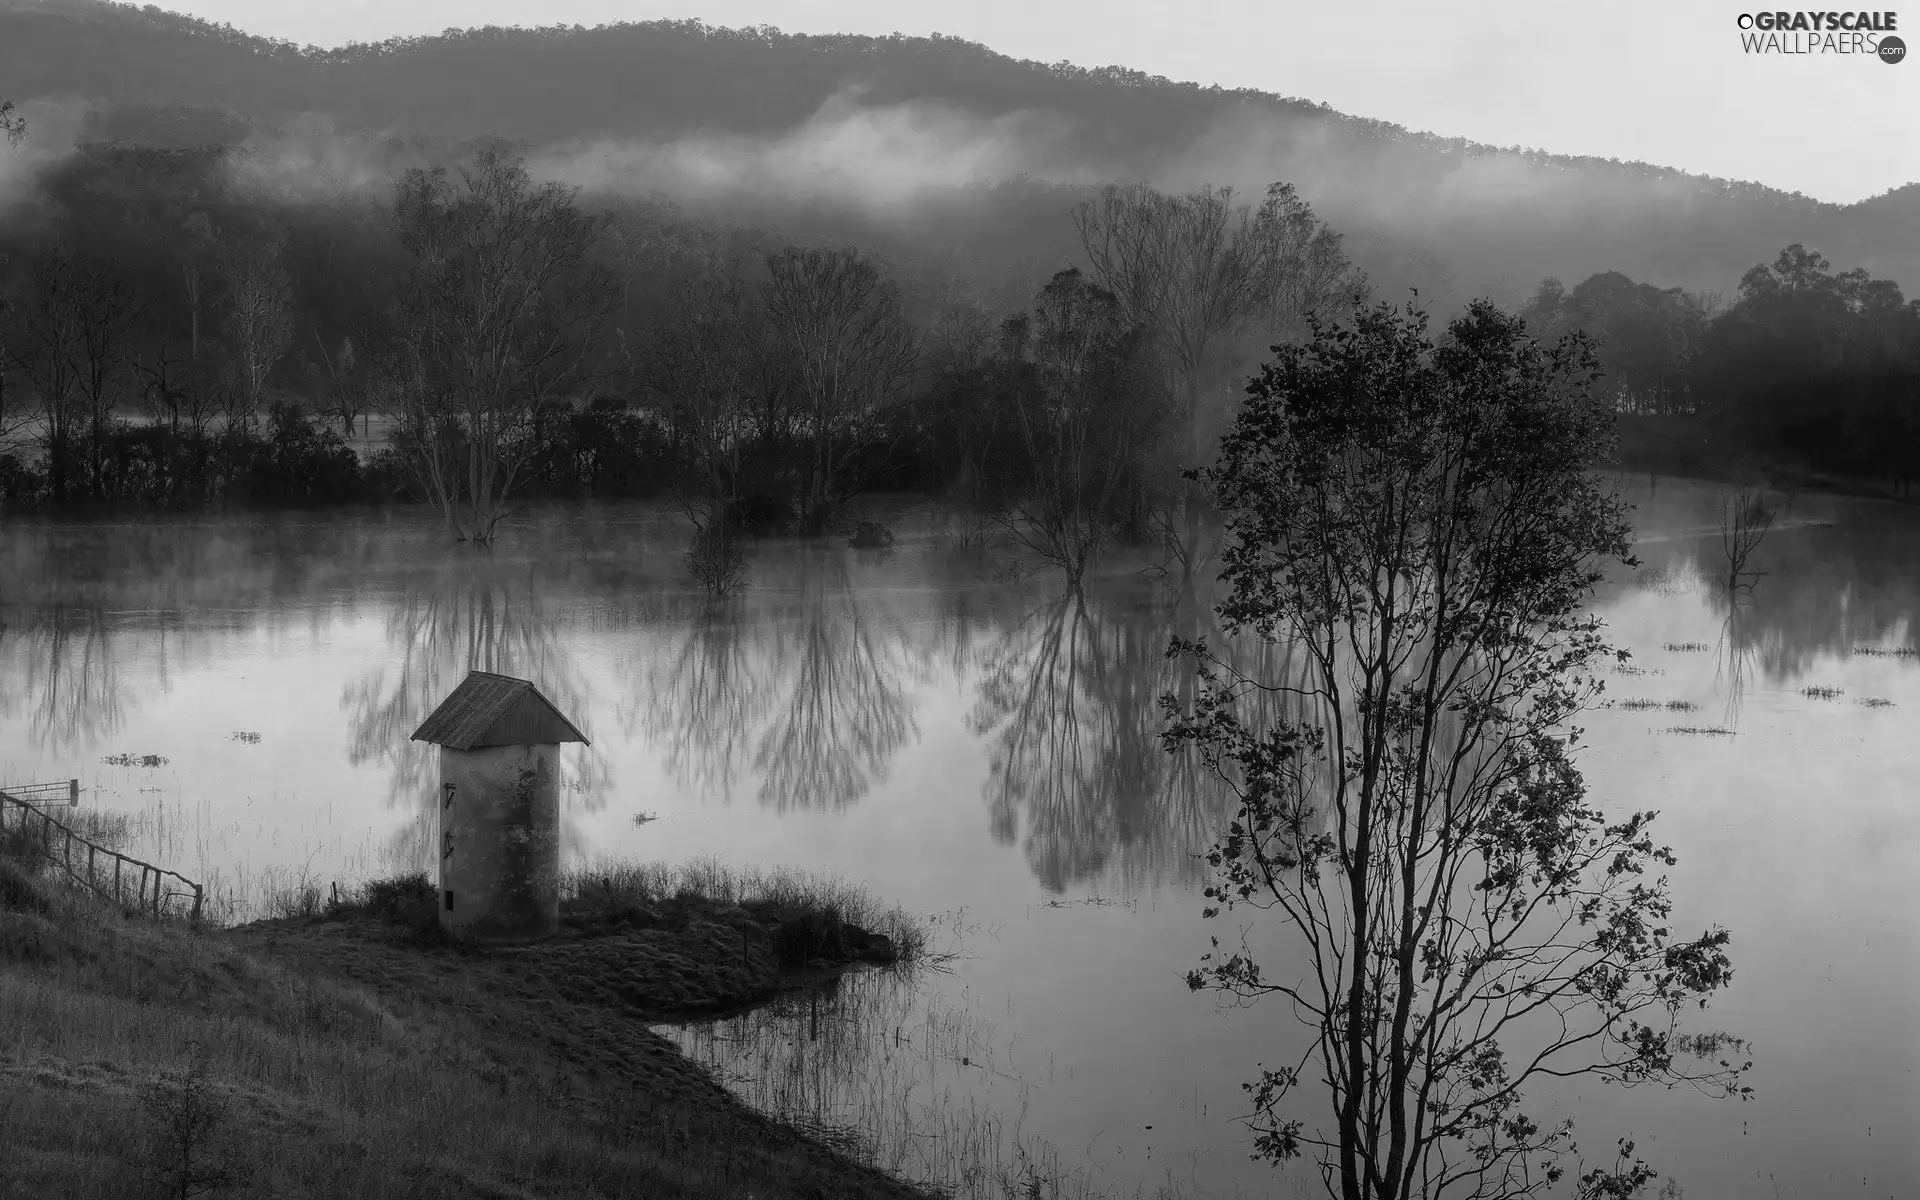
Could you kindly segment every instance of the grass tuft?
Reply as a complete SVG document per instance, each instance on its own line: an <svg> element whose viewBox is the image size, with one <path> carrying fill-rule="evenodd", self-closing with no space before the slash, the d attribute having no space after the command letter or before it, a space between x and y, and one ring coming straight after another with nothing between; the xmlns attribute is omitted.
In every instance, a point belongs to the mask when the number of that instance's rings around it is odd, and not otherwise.
<svg viewBox="0 0 1920 1200"><path fill-rule="evenodd" d="M897 961L909 964L924 955L928 939L925 924L897 904L887 904L858 884L823 874L786 869L764 870L730 865L713 858L698 858L681 864L651 863L609 858L563 875L561 891L563 903L571 901L606 910L654 907L670 901L706 901L771 915L787 923L806 922L809 933L794 933L794 953L810 938L827 945L829 927L849 926L888 938Z"/></svg>

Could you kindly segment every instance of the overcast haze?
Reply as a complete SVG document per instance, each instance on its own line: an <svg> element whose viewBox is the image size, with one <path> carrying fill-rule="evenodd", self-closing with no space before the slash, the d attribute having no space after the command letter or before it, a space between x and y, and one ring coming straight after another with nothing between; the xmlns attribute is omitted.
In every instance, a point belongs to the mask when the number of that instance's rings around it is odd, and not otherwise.
<svg viewBox="0 0 1920 1200"><path fill-rule="evenodd" d="M1826 56L1757 58L1742 53L1735 21L1744 6L1661 0L1577 4L1497 0L1439 5L1246 3L1242 0L1105 0L982 0L945 4L849 0L706 0L695 6L610 0L188 0L179 10L274 38L328 46L432 33L454 26L580 24L692 17L730 27L766 24L799 33L948 33L1018 58L1132 67L1149 73L1324 101L1340 111L1490 143L1653 162L1711 175L1748 179L1827 200L1847 203L1920 179L1920 64L1885 65L1872 58Z"/></svg>

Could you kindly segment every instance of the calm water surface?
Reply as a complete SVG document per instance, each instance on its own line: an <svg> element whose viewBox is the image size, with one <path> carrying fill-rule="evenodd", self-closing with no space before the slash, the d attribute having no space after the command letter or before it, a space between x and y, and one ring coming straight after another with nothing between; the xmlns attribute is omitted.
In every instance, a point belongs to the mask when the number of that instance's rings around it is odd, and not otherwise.
<svg viewBox="0 0 1920 1200"><path fill-rule="evenodd" d="M750 593L716 612L680 578L681 523L662 510L628 507L538 514L507 528L492 555L447 546L440 528L412 513L175 523L16 523L0 526L0 783L80 777L85 807L126 816L136 850L210 883L227 913L246 916L273 887L429 866L433 759L406 737L470 667L532 677L594 740L566 751L565 851L575 864L603 855L798 866L843 874L936 919L947 969L850 978L828 996L674 1034L746 1097L909 1174L982 1195L1016 1172L1119 1195L1312 1195L1310 1177L1248 1162L1239 1083L1298 1043L1277 1006L1223 1012L1181 983L1217 923L1199 919L1197 859L1224 814L1219 795L1159 752L1157 696L1181 682L1162 655L1168 635L1206 632L1206 612L1122 564L1071 597L1045 572L1018 578L950 549L923 512L889 509L901 541L886 553L793 542L757 546ZM1706 1020L1753 1040L1752 1102L1590 1086L1534 1091L1539 1116L1574 1115L1592 1152L1625 1135L1691 1198L1919 1195L1920 931L1920 659L1920 515L1903 507L1801 495L1751 565L1765 573L1737 605L1699 576L1719 552L1711 487L1635 480L1640 568L1609 583L1598 607L1632 663L1607 681L1615 707L1588 715L1583 764L1594 796L1614 811L1651 806L1676 853L1677 928L1723 923L1735 931L1736 981ZM1288 961L1282 940L1267 947L1270 973Z"/></svg>

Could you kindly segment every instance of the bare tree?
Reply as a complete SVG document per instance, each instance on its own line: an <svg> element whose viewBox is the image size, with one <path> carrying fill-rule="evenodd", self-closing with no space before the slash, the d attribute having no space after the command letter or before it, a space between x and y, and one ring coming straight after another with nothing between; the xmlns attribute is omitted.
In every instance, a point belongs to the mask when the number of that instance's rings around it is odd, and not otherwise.
<svg viewBox="0 0 1920 1200"><path fill-rule="evenodd" d="M592 257L603 223L576 207L574 191L557 184L535 185L522 165L497 148L487 148L453 178L443 169L409 171L400 188L395 211L402 245L414 258L397 306L388 369L399 408L396 442L427 498L440 507L458 539L490 543L513 490L523 481L534 451L533 418L540 405L562 397L583 380L601 328L620 301L618 281Z"/></svg>
<svg viewBox="0 0 1920 1200"><path fill-rule="evenodd" d="M100 458L112 419L126 361L125 344L142 306L131 284L110 260L76 254L60 243L37 255L28 268L25 292L11 308L13 360L40 397L40 435L55 503L66 501L77 483L91 494L100 477Z"/></svg>
<svg viewBox="0 0 1920 1200"><path fill-rule="evenodd" d="M30 406L9 395L7 388L8 378L16 366L13 323L18 314L17 303L9 297L0 294L0 455L15 452L27 443L33 423L33 412Z"/></svg>
<svg viewBox="0 0 1920 1200"><path fill-rule="evenodd" d="M1117 298L1126 321L1151 332L1166 369L1166 386L1178 414L1184 466L1199 467L1221 407L1206 403L1217 376L1218 352L1253 325L1268 335L1297 330L1305 314L1351 290L1355 281L1336 236L1319 222L1289 184L1273 184L1257 213L1235 203L1231 188L1209 188L1184 196L1170 196L1140 184L1110 187L1075 211L1075 223L1097 281ZM1163 521L1170 548L1191 574L1197 560L1202 494L1191 482L1183 497L1184 532Z"/></svg>
<svg viewBox="0 0 1920 1200"><path fill-rule="evenodd" d="M1261 206L1255 211L1250 230L1256 277L1255 333L1265 341L1294 341L1309 333L1308 319L1312 314L1348 309L1364 300L1369 288L1364 274L1357 270L1345 254L1342 236L1319 219L1290 183L1271 183Z"/></svg>
<svg viewBox="0 0 1920 1200"><path fill-rule="evenodd" d="M293 336L292 286L283 261L287 234L277 225L238 233L223 241L215 252L215 263L222 289L223 326L235 379L228 414L229 427L250 430L264 399L268 377L290 348Z"/></svg>
<svg viewBox="0 0 1920 1200"><path fill-rule="evenodd" d="M317 328L312 331L314 343L319 355L318 362L322 375L323 404L326 411L341 422L343 432L348 439L354 435L356 423L369 411L372 396L361 371L361 362L350 335L342 335L336 348L330 353Z"/></svg>
<svg viewBox="0 0 1920 1200"><path fill-rule="evenodd" d="M4 136L9 144L16 145L26 137L27 125L24 118L16 113L14 104L11 100L0 102L0 136Z"/></svg>
<svg viewBox="0 0 1920 1200"><path fill-rule="evenodd" d="M1747 571L1748 561L1772 527L1776 513L1757 489L1743 487L1731 494L1721 496L1718 502L1718 524L1726 570L1722 581L1730 594L1745 588L1750 592L1760 573Z"/></svg>
<svg viewBox="0 0 1920 1200"><path fill-rule="evenodd" d="M691 456L694 478L680 487L682 501L700 531L723 522L741 477L741 457L754 429L753 365L759 356L759 315L750 310L750 297L736 262L714 256L689 271L678 284L672 309L653 331L637 368L648 390L659 398L671 431Z"/></svg>
<svg viewBox="0 0 1920 1200"><path fill-rule="evenodd" d="M177 245L180 261L182 290L188 306L189 324L189 360L196 362L200 359L201 321L203 302L202 270L207 259L217 244L208 215L202 211L190 215L182 224Z"/></svg>
<svg viewBox="0 0 1920 1200"><path fill-rule="evenodd" d="M812 443L804 490L803 518L808 528L818 529L825 520L850 454L875 430L879 417L907 386L917 366L917 336L902 312L897 288L874 263L849 249L800 249L790 247L767 258L772 277L765 296L771 324L793 361L801 394L803 433Z"/></svg>

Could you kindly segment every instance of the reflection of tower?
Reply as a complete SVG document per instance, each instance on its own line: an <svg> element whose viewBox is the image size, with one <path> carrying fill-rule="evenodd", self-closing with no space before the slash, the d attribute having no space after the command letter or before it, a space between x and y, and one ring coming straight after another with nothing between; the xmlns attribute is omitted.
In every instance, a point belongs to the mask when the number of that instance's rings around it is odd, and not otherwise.
<svg viewBox="0 0 1920 1200"><path fill-rule="evenodd" d="M440 746L439 828L440 919L442 927L458 937L519 938L547 936L557 931L559 892L559 744L588 741L529 681L472 671L410 738Z"/></svg>

